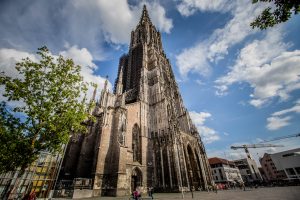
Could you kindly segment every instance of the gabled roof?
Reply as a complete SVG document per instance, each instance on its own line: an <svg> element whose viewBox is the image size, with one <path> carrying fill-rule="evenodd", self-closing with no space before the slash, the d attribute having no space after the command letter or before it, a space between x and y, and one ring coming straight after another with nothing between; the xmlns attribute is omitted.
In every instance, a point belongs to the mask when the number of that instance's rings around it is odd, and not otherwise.
<svg viewBox="0 0 300 200"><path fill-rule="evenodd" d="M235 165L234 162L226 160L227 159L217 158L219 157L215 157L207 159L209 160L209 163L210 165L215 164L226 164Z"/></svg>

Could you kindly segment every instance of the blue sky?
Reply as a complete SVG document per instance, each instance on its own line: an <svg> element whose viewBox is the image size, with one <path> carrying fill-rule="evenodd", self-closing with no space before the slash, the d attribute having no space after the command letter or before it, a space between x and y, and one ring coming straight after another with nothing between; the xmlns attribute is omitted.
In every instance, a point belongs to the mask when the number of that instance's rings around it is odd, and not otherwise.
<svg viewBox="0 0 300 200"><path fill-rule="evenodd" d="M267 5L261 4L253 5L250 0L231 1L227 0L172 0L156 1L93 0L89 1L79 0L54 1L38 0L18 0L14 1L2 0L0 4L0 66L1 70L12 76L16 76L13 66L15 62L27 56L33 59L38 59L34 54L39 46L45 45L49 47L53 55L61 54L74 59L76 63L82 65L82 74L87 81L96 82L101 90L103 86L104 78L108 74L111 88L116 76L119 57L128 51L130 32L136 25L141 15L142 5L146 3L152 21L162 34L163 46L167 55L171 62L184 102L201 134L207 150L208 156L218 156L235 159L245 155L242 151L233 151L228 148L234 144L256 143L268 139L298 133L300 129L300 39L299 35L300 25L300 16L294 16L287 22L263 31L251 28L249 24L262 10ZM273 144L284 144L285 148L275 148L250 150L255 157L262 156L263 152L273 152L300 147L300 137L291 139L273 142Z"/></svg>

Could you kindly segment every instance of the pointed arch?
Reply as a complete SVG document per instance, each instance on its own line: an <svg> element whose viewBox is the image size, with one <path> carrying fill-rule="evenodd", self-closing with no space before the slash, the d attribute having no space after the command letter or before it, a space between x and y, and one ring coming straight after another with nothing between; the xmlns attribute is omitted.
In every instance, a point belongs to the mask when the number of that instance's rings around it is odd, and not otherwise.
<svg viewBox="0 0 300 200"><path fill-rule="evenodd" d="M143 181L143 175L141 169L137 167L136 167L132 170L131 183L131 191L133 191L138 187L142 186L143 184L142 185Z"/></svg>
<svg viewBox="0 0 300 200"><path fill-rule="evenodd" d="M195 153L193 149L190 144L188 144L186 150L187 150L187 154L189 163L188 162L189 174L190 184L196 188L198 188L200 186L199 169L197 161L197 158L195 157Z"/></svg>

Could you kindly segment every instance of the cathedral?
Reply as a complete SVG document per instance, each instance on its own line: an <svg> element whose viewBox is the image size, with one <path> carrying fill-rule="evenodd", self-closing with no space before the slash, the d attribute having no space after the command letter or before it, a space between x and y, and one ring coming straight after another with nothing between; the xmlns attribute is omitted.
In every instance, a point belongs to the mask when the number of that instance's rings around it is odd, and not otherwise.
<svg viewBox="0 0 300 200"><path fill-rule="evenodd" d="M213 184L209 165L204 146L198 132L191 119L187 110L184 106L170 63L164 52L160 34L150 20L146 7L144 6L140 20L135 30L131 32L131 39L128 54L123 55L119 61L118 72L113 92L109 92L107 88L107 81L95 106L90 112L96 117L94 121L86 122L88 133L73 136L69 142L59 176L59 180L76 180L80 178L91 179L90 196L118 196L129 195L137 188L142 192L146 192L148 187L153 187L155 192L178 192L195 188L195 190L204 190Z"/></svg>

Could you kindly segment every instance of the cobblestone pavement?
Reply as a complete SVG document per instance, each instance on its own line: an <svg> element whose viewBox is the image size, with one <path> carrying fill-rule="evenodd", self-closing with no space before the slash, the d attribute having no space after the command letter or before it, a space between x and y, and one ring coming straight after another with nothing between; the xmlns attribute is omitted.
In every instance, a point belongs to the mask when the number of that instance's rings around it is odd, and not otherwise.
<svg viewBox="0 0 300 200"><path fill-rule="evenodd" d="M300 200L300 186L293 186L289 187L269 187L253 189L248 188L244 191L239 189L233 190L218 191L217 193L211 192L194 192L194 198L192 199L199 200ZM182 199L181 193L154 193L154 200L171 200ZM95 198L89 198L84 200L115 200L113 199L122 200L129 200L129 197L99 197ZM184 193L184 199L192 200L191 193ZM147 196L142 196L145 197ZM61 200L63 199L58 199Z"/></svg>

